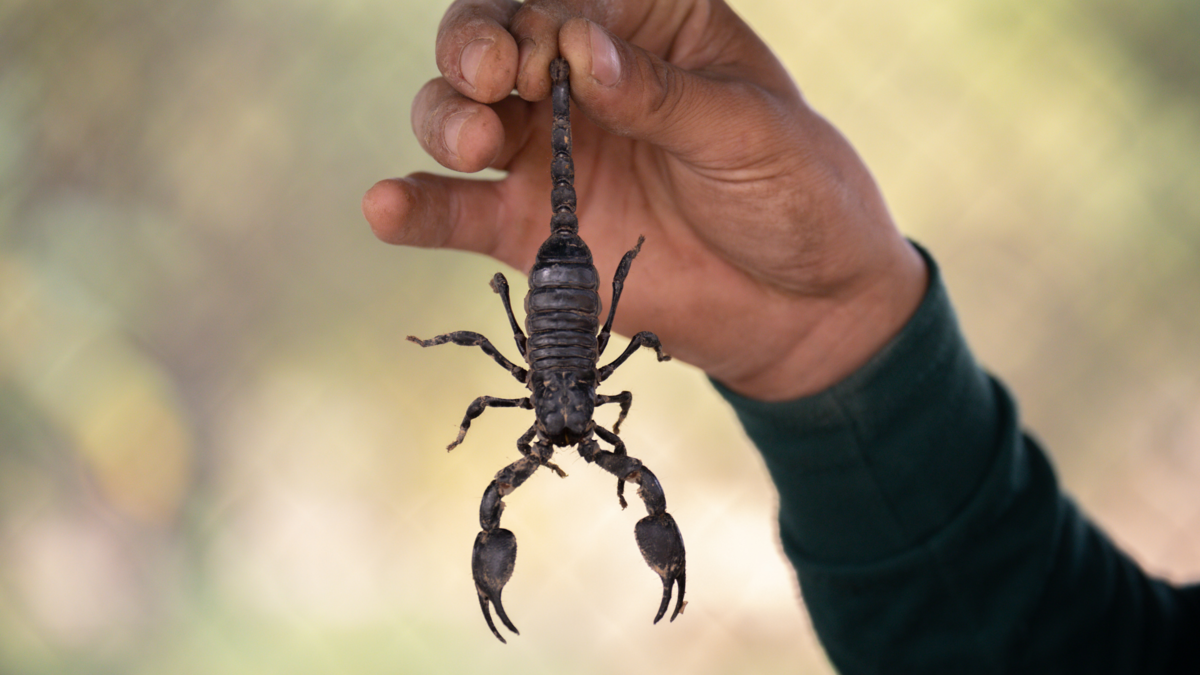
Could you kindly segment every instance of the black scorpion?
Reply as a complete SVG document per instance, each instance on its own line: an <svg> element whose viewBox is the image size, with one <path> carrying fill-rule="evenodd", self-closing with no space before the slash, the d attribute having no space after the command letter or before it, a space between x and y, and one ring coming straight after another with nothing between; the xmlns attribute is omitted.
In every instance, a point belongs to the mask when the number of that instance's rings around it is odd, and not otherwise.
<svg viewBox="0 0 1200 675"><path fill-rule="evenodd" d="M513 532L498 526L504 506L502 499L526 481L542 465L565 477L565 473L551 461L554 446L576 446L584 460L595 463L617 477L617 495L622 509L627 505L623 492L626 481L635 483L649 514L635 525L635 539L647 563L662 578L664 591L654 624L663 617L670 603L673 583L679 586L672 622L685 606L685 552L681 534L672 516L666 512L664 493L655 475L637 459L629 456L617 433L631 406L632 396L627 390L613 396L596 393L596 388L640 347L653 347L660 362L670 359L652 332L638 332L623 353L607 366L597 367L605 349L625 279L644 239L622 257L614 276L611 306L604 325L598 329L601 306L598 274L588 247L579 236L571 149L569 64L560 57L551 63L553 116L552 139L552 232L542 245L529 275L529 291L525 300L527 338L513 315L506 277L498 272L489 284L502 300L519 351L529 365L528 370L509 361L482 334L461 330L424 340L409 335L408 339L425 347L449 343L479 347L530 389L530 396L522 398L479 397L470 404L450 451L462 442L471 424L487 407L514 407L535 410L536 422L516 443L522 457L498 472L484 493L480 509L481 532L476 537L472 557L472 571L483 614L490 629L501 642L506 642L494 625L488 603L492 602L502 623L514 633L520 634L502 608L501 591L513 573L517 544ZM592 419L595 406L618 402L621 411L610 432ZM613 446L613 451L601 450L595 436Z"/></svg>

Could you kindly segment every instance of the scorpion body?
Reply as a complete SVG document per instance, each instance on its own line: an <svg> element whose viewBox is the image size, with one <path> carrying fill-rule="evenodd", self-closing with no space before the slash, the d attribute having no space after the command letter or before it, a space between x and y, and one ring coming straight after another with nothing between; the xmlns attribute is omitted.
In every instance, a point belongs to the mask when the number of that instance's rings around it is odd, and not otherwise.
<svg viewBox="0 0 1200 675"><path fill-rule="evenodd" d="M564 478L566 474L551 461L554 447L576 446L581 456L617 477L617 496L622 509L627 505L623 492L626 481L635 483L649 514L635 525L635 538L647 563L662 578L664 589L655 624L666 614L675 584L679 587L672 621L683 610L686 577L684 543L673 517L667 513L663 491L655 475L637 459L629 456L617 433L633 398L628 390L612 396L597 393L597 387L640 347L654 348L660 361L668 360L657 337L648 331L636 334L622 354L605 367L598 365L608 339L625 278L645 238L623 256L614 275L612 300L605 324L600 325L599 277L589 249L579 235L571 147L569 75L568 63L560 58L551 62L553 116L551 177L553 183L551 233L540 248L529 276L529 291L525 299L527 338L513 314L507 279L497 272L490 286L501 297L519 351L530 367L524 368L509 361L483 335L463 330L424 340L411 336L407 339L426 347L450 343L480 348L531 390L528 398L478 397L468 408L451 449L462 443L471 424L487 407L515 407L535 410L535 424L516 441L521 458L500 470L484 492L480 508L481 531L475 539L472 557L472 571L483 615L491 631L502 642L506 642L493 623L489 602L507 629L519 634L501 604L501 591L512 575L516 556L516 536L499 524L504 498L544 465ZM619 403L620 413L611 431L594 423L594 408L609 403ZM601 449L596 437L613 446L613 451Z"/></svg>

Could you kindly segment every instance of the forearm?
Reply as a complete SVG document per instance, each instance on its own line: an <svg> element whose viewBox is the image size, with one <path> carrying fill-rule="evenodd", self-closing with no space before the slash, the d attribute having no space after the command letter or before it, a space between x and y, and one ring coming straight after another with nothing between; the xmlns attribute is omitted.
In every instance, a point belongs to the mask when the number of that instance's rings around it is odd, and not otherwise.
<svg viewBox="0 0 1200 675"><path fill-rule="evenodd" d="M1043 452L1020 431L1016 408L1007 392L975 364L961 336L935 266L930 260L930 287L916 313L895 339L852 375L820 394L786 403L764 404L722 390L762 453L780 494L780 529L785 551L795 566L814 625L833 662L843 673L908 672L1042 672L1050 666L1063 667L1059 672L1128 673L1156 672L1168 658L1176 609L1172 588L1147 578L1073 508L1061 494Z"/></svg>

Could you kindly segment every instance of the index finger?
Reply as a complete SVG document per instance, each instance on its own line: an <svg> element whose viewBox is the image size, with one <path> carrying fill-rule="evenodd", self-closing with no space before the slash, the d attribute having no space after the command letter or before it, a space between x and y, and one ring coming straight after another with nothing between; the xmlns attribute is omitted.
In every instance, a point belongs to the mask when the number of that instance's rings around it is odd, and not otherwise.
<svg viewBox="0 0 1200 675"><path fill-rule="evenodd" d="M516 42L508 29L513 16L522 5L515 0L456 0L447 10L439 27L435 50L437 66L448 82L463 95L483 103L493 103L505 97L514 89L518 63L518 51Z"/></svg>

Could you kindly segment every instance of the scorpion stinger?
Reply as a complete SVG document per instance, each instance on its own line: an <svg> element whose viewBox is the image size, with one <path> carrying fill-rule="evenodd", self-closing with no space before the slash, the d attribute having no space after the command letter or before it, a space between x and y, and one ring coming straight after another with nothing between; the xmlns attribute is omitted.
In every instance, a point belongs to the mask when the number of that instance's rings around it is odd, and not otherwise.
<svg viewBox="0 0 1200 675"><path fill-rule="evenodd" d="M665 495L656 476L637 459L630 456L617 433L631 406L632 396L627 390L615 395L597 394L597 386L642 346L654 349L660 362L670 359L653 332L638 332L620 356L602 368L597 364L608 340L625 279L645 239L624 255L614 275L612 300L606 322L600 326L599 277L590 251L578 233L569 112L569 64L560 57L551 63L553 117L551 178L553 183L551 233L540 248L529 276L529 291L525 299L525 331L521 330L512 310L507 279L497 272L490 286L501 297L519 351L529 366L527 370L509 361L483 335L463 330L428 339L407 338L425 347L449 343L479 347L530 389L530 396L520 399L479 396L468 408L451 449L463 441L472 421L488 407L515 407L535 410L535 423L516 443L522 457L498 472L484 493L480 507L480 531L473 546L472 573L486 623L500 642L505 642L492 619L491 605L506 628L517 633L501 602L501 593L513 573L517 550L515 534L499 526L505 498L543 465L564 478L566 474L551 461L555 447L575 446L585 461L596 464L616 477L619 506L625 508L624 483L634 482L649 514L635 525L635 540L645 560L663 581L663 595L654 622L665 616L674 588L679 589L671 621L685 608L685 546L673 517L666 511ZM595 407L616 402L621 410L611 431L594 423ZM602 450L595 437L613 446L613 451Z"/></svg>

